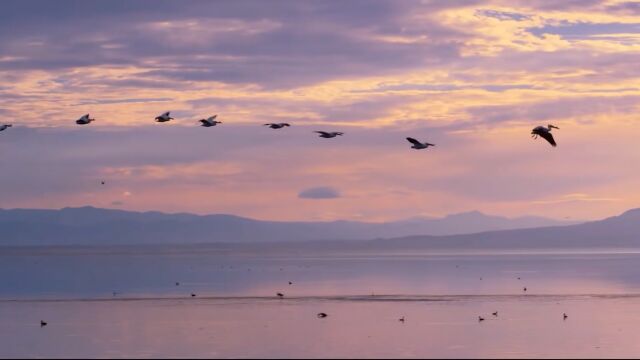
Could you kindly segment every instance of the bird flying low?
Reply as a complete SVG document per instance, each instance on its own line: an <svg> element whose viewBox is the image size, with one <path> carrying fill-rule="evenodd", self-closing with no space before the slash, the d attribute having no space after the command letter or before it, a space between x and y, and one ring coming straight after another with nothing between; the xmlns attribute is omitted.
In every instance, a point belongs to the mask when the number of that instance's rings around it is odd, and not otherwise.
<svg viewBox="0 0 640 360"><path fill-rule="evenodd" d="M80 119L76 120L76 124L81 125L85 125L89 124L94 121L96 120L89 117L91 116L88 114L83 115Z"/></svg>
<svg viewBox="0 0 640 360"><path fill-rule="evenodd" d="M6 125L1 125L0 128L0 132L5 130L13 126L10 124L4 124Z"/></svg>
<svg viewBox="0 0 640 360"><path fill-rule="evenodd" d="M435 144L427 143L429 142L422 143L414 138L408 137L405 139L414 145L410 147L418 150L422 149L426 149L431 146L435 146Z"/></svg>
<svg viewBox="0 0 640 360"><path fill-rule="evenodd" d="M290 124L286 123L266 123L268 124L264 124L264 126L268 126L272 129L280 129L284 127L288 127L291 126Z"/></svg>
<svg viewBox="0 0 640 360"><path fill-rule="evenodd" d="M156 117L155 120L157 122L167 122L174 119L170 116L170 112L168 111Z"/></svg>
<svg viewBox="0 0 640 360"><path fill-rule="evenodd" d="M316 133L320 134L319 137L324 138L333 138L337 136L341 136L345 133L339 132L331 132L317 131L313 131Z"/></svg>
<svg viewBox="0 0 640 360"><path fill-rule="evenodd" d="M216 121L217 115L215 115L206 119L202 119L198 121L201 122L201 126L206 127L210 127L215 126L222 123L221 121Z"/></svg>
<svg viewBox="0 0 640 360"><path fill-rule="evenodd" d="M553 125L548 125L547 127L541 126L536 127L532 130L531 134L534 139L537 139L538 137L539 136L543 138L549 142L553 147L557 146L556 140L555 142L553 135L551 133L552 129L559 129L559 128Z"/></svg>

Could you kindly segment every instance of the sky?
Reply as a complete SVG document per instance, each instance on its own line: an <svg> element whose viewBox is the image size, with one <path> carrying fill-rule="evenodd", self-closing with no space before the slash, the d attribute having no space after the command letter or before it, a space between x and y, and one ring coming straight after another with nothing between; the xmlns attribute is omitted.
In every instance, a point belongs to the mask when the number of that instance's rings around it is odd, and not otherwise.
<svg viewBox="0 0 640 360"><path fill-rule="evenodd" d="M640 206L640 157L638 109L640 94L640 1L379 1L161 1L62 1L5 0L0 3L0 117L15 127L0 133L0 208L56 208L87 205L130 210L232 214L268 220L335 220L386 221L417 217L431 217L474 210L505 216L537 215L560 219L600 219ZM557 149L530 137L532 127L554 123ZM211 128L198 127L197 120L217 113L222 125ZM438 146L420 151L411 149L407 135ZM315 130L342 131L346 135L332 139L318 138ZM98 120L89 126L78 126L73 122L87 112ZM162 124L154 123L154 117L169 110L176 120ZM290 122L292 127L274 131L261 125L270 122Z"/></svg>

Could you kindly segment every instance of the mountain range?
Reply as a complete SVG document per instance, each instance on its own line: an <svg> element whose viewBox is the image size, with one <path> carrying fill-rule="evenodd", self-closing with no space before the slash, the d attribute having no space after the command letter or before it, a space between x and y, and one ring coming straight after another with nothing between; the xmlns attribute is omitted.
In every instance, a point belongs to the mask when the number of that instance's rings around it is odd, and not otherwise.
<svg viewBox="0 0 640 360"><path fill-rule="evenodd" d="M135 212L87 207L55 210L40 210L22 209L0 210L0 227L2 231L0 246L30 246L85 245L89 246L195 244L226 243L240 244L249 243L300 242L336 240L366 240L386 238L399 238L398 243L420 242L423 236L431 237L514 229L533 228L568 225L573 223L537 217L508 218L483 214L479 212L470 212L438 218L417 218L401 221L382 223L372 223L345 221L323 222L280 222L255 220L231 215L218 215L168 214L157 212Z"/></svg>

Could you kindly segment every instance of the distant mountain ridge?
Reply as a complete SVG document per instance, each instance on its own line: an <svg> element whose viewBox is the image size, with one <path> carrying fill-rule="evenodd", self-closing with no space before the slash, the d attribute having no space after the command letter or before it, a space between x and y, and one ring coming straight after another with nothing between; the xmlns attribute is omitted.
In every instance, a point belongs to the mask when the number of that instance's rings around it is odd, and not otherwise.
<svg viewBox="0 0 640 360"><path fill-rule="evenodd" d="M601 220L566 226L556 226L526 229L521 229L481 232L482 233L438 236L413 236L369 241L368 248L377 249L466 249L539 249L546 248L550 249L603 248L612 249L616 248L623 249L631 248L640 249L640 209L632 209L620 215Z"/></svg>
<svg viewBox="0 0 640 360"><path fill-rule="evenodd" d="M497 216L488 216L476 211L451 215L441 218L421 218L385 223L370 223L347 221L321 222L285 222L261 221L230 215L196 215L183 213L171 214L156 212L135 212L87 207L55 210L40 210L22 209L0 210L0 246L43 245L132 245L155 244L235 243L305 242L319 240L365 240L381 238L396 238L414 235L448 235L512 229L567 225L572 223L537 217L523 217L511 219Z"/></svg>

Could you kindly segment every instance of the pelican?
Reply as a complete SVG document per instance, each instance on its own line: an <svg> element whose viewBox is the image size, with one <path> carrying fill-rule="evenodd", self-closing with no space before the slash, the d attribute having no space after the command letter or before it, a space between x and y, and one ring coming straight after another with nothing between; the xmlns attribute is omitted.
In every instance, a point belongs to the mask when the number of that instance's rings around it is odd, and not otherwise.
<svg viewBox="0 0 640 360"><path fill-rule="evenodd" d="M6 125L1 125L0 127L0 131L3 131L13 126L10 124L4 124Z"/></svg>
<svg viewBox="0 0 640 360"><path fill-rule="evenodd" d="M418 150L422 149L426 149L430 146L435 146L435 144L427 143L428 142L422 143L415 139L410 137L408 137L405 139L414 145L411 148Z"/></svg>
<svg viewBox="0 0 640 360"><path fill-rule="evenodd" d="M280 129L284 127L288 127L291 125L287 123L266 123L268 124L264 124L264 126L268 126L272 129Z"/></svg>
<svg viewBox="0 0 640 360"><path fill-rule="evenodd" d="M479 316L478 319L479 322L481 322L485 320L483 317Z"/></svg>
<svg viewBox="0 0 640 360"><path fill-rule="evenodd" d="M538 137L539 136L543 138L549 142L553 147L556 147L557 145L551 133L552 129L559 129L559 128L553 125L548 125L547 127L541 126L536 127L532 130L531 134L534 139L537 139Z"/></svg>
<svg viewBox="0 0 640 360"><path fill-rule="evenodd" d="M568 317L569 316L565 313L563 313L563 320L566 320Z"/></svg>
<svg viewBox="0 0 640 360"><path fill-rule="evenodd" d="M324 138L333 138L337 136L341 136L345 133L339 132L331 132L317 131L313 131L316 133L320 134L319 137Z"/></svg>
<svg viewBox="0 0 640 360"><path fill-rule="evenodd" d="M91 116L88 114L83 115L80 119L76 120L76 124L81 125L85 125L89 124L94 121L96 120L89 117Z"/></svg>
<svg viewBox="0 0 640 360"><path fill-rule="evenodd" d="M157 122L167 122L174 119L170 116L170 112L168 111L156 117L155 120Z"/></svg>
<svg viewBox="0 0 640 360"><path fill-rule="evenodd" d="M202 123L201 126L206 127L210 127L218 125L216 124L221 124L222 122L214 120L217 118L217 114L206 119L202 119L198 121Z"/></svg>

